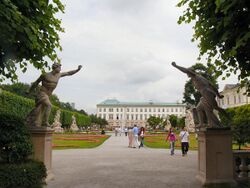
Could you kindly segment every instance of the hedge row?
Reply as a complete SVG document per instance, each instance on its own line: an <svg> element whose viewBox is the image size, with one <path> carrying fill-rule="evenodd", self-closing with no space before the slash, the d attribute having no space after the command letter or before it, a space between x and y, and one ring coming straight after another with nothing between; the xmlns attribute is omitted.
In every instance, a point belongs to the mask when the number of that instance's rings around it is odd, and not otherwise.
<svg viewBox="0 0 250 188"><path fill-rule="evenodd" d="M35 101L6 91L2 91L0 95L0 113L5 114L10 114L14 116L24 120L25 118L28 114L34 107L35 103ZM57 110L61 110L61 120L62 126L67 127L71 125L72 121L72 115L76 116L77 125L81 127L84 126L90 125L90 119L88 116L78 113L65 110L63 110L55 106L53 106L51 112L49 120L50 123L53 123Z"/></svg>
<svg viewBox="0 0 250 188"><path fill-rule="evenodd" d="M18 164L16 164L0 163L0 188L41 188L44 183L44 179L46 178L47 174L45 165L42 162L38 161L33 161L31 160L24 163Z"/></svg>

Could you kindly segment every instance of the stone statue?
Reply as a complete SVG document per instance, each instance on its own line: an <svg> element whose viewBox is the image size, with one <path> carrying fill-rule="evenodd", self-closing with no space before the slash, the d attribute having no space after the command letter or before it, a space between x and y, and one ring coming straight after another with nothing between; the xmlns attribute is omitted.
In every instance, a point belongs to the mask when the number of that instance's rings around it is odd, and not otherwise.
<svg viewBox="0 0 250 188"><path fill-rule="evenodd" d="M216 100L216 96L220 97L218 98L223 98L224 96L219 94L218 90L206 79L202 76L198 74L190 68L186 68L179 66L174 62L172 62L172 66L187 74L187 76L191 78L192 82L196 89L200 92L202 96L196 108L198 116L199 122L198 126L196 126L197 128L204 127L204 125L205 115L206 115L208 123L208 127L222 127L221 123L217 117L213 112L213 110L216 110L224 114L226 114L225 110L219 107Z"/></svg>
<svg viewBox="0 0 250 188"><path fill-rule="evenodd" d="M188 132L195 132L195 123L193 115L193 109L187 109L186 111L185 126L186 127L187 127Z"/></svg>
<svg viewBox="0 0 250 188"><path fill-rule="evenodd" d="M62 125L60 121L60 119L61 111L59 110L57 110L54 120L53 124L51 126L54 130L56 132L60 132L60 133L64 132L63 128L60 126Z"/></svg>
<svg viewBox="0 0 250 188"><path fill-rule="evenodd" d="M72 116L72 122L70 128L70 130L75 131L79 131L79 129L77 125L75 116L73 114Z"/></svg>
<svg viewBox="0 0 250 188"><path fill-rule="evenodd" d="M52 70L51 72L42 74L34 83L32 83L31 87L29 92L36 88L41 81L42 85L36 99L35 104L35 108L30 112L26 118L26 121L29 126L33 126L38 127L43 126L50 127L49 122L49 117L51 110L52 105L51 104L49 98L52 94L53 91L56 87L60 78L66 76L70 76L78 72L83 67L79 64L78 69L66 72L60 72L61 70L61 64L55 62L52 66Z"/></svg>

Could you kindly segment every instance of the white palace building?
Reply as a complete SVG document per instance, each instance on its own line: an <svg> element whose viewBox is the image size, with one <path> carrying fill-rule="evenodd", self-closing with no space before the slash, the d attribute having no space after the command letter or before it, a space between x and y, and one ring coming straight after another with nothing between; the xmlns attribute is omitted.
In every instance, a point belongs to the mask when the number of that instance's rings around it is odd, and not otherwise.
<svg viewBox="0 0 250 188"><path fill-rule="evenodd" d="M181 103L169 103L151 102L153 101L147 102L121 102L115 99L108 99L98 104L97 105L97 116L107 120L110 127L126 127L136 125L145 127L146 125L147 119L151 116L161 117L166 119L170 115L175 115L179 117L185 117L186 105Z"/></svg>

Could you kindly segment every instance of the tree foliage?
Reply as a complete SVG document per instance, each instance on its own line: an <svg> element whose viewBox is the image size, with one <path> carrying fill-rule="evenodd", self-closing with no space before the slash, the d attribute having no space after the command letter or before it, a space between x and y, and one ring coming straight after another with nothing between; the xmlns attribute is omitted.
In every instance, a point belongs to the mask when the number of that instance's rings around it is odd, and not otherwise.
<svg viewBox="0 0 250 188"><path fill-rule="evenodd" d="M96 124L94 125L99 125L101 129L102 128L106 128L104 127L109 124L108 123L105 119L95 116L97 115L92 114L90 115L89 115L91 122L92 125Z"/></svg>
<svg viewBox="0 0 250 188"><path fill-rule="evenodd" d="M183 95L183 103L185 103L189 106L196 106L198 103L201 97L201 95L197 89L193 86L191 79L190 79L186 82ZM200 63L197 63L191 67L194 71L198 73L208 80L217 88L218 88L217 79L217 77L215 73L210 71L208 67Z"/></svg>
<svg viewBox="0 0 250 188"><path fill-rule="evenodd" d="M170 122L172 127L176 127L177 125L178 119L176 115L171 115L169 116L169 120Z"/></svg>
<svg viewBox="0 0 250 188"><path fill-rule="evenodd" d="M147 119L147 122L152 129L156 129L157 126L161 126L163 123L163 119L159 117L151 116Z"/></svg>
<svg viewBox="0 0 250 188"><path fill-rule="evenodd" d="M24 72L26 71L28 63L33 65L37 69L43 69L48 66L48 60L59 61L56 51L57 49L61 50L58 32L63 32L63 28L61 26L61 20L55 17L56 14L64 11L64 5L58 0L49 1L49 0L8 0L1 0L0 3L0 73L0 81L4 80L6 77L13 81L17 80L16 70L19 68Z"/></svg>
<svg viewBox="0 0 250 188"><path fill-rule="evenodd" d="M249 28L250 22L250 4L249 0L212 0L208 1L198 0L181 0L177 6L186 8L182 15L177 22L180 24L184 22L186 23L195 22L194 28L194 33L192 41L197 41L199 42L198 46L200 50L199 58L204 55L207 55L207 62L212 64L211 68L215 70L217 75L221 75L225 72L225 77L229 77L232 73L237 74L239 80L242 84L247 83L248 85L248 93L250 90L250 82L248 81L250 74L250 32Z"/></svg>
<svg viewBox="0 0 250 188"><path fill-rule="evenodd" d="M231 127L233 134L233 140L239 145L239 149L241 149L241 146L245 144L246 142L250 142L250 105L246 105L242 106L233 108L226 109L226 110L229 115L226 117L225 115L221 114L220 113L220 118L223 125Z"/></svg>

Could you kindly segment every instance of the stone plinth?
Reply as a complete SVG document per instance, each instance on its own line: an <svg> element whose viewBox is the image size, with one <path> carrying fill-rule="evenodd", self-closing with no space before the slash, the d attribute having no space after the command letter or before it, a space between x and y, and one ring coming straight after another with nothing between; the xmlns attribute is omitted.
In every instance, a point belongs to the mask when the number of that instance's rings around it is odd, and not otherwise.
<svg viewBox="0 0 250 188"><path fill-rule="evenodd" d="M230 129L225 129L207 128L198 132L198 172L199 170L197 177L203 185L218 184L222 183L235 184L233 177L233 164L232 141L232 135Z"/></svg>
<svg viewBox="0 0 250 188"><path fill-rule="evenodd" d="M42 161L45 165L47 169L47 177L46 181L53 179L53 174L51 173L52 163L52 133L55 131L51 129L46 127L30 127L29 129L31 133L31 136L33 147L34 152L33 153L32 158L36 160Z"/></svg>

